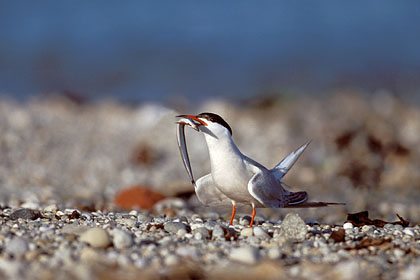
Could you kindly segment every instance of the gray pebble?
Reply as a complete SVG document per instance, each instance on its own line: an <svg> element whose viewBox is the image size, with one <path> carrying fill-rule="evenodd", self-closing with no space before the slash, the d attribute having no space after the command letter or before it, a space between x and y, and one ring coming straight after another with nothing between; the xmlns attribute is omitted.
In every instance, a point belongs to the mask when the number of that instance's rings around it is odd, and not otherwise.
<svg viewBox="0 0 420 280"><path fill-rule="evenodd" d="M137 218L138 222L145 223L149 223L151 222L153 218L150 216L145 214L139 213L137 216Z"/></svg>
<svg viewBox="0 0 420 280"><path fill-rule="evenodd" d="M164 225L164 229L168 232L176 234L180 229L186 230L186 225L184 223L178 222L169 222Z"/></svg>
<svg viewBox="0 0 420 280"><path fill-rule="evenodd" d="M215 225L213 229L212 235L213 239L224 239L225 234L223 229L222 226L218 225Z"/></svg>
<svg viewBox="0 0 420 280"><path fill-rule="evenodd" d="M34 220L41 217L40 211L24 208L15 211L11 214L10 215L10 219L15 220L19 219L19 218L23 219L27 219Z"/></svg>
<svg viewBox="0 0 420 280"><path fill-rule="evenodd" d="M208 229L204 227L200 227L200 228L195 229L193 233L194 233L194 237L196 234L200 234L201 236L201 238L197 238L200 239L208 239L210 238L210 234ZM195 238L197 239L196 237Z"/></svg>
<svg viewBox="0 0 420 280"><path fill-rule="evenodd" d="M13 239L7 244L6 245L6 252L15 257L20 257L24 255L28 250L29 248L28 242L24 239L19 237L17 237Z"/></svg>
<svg viewBox="0 0 420 280"><path fill-rule="evenodd" d="M67 224L62 227L61 232L65 234L69 234L80 235L89 229L90 228L86 226L82 226L75 224Z"/></svg>
<svg viewBox="0 0 420 280"><path fill-rule="evenodd" d="M248 246L243 246L245 247L235 248L231 249L231 250L229 254L229 258L233 261L234 261L246 264L255 264L259 259L259 252L257 248L252 247Z"/></svg>
<svg viewBox="0 0 420 280"><path fill-rule="evenodd" d="M115 248L120 249L124 249L129 247L132 246L133 242L133 240L132 236L129 232L122 230L118 229L114 229L113 232L113 243Z"/></svg>
<svg viewBox="0 0 420 280"><path fill-rule="evenodd" d="M307 233L307 229L306 224L300 217L297 213L290 213L288 214L287 214L282 223L280 227L280 237L281 237L287 240L296 241L304 241Z"/></svg>
<svg viewBox="0 0 420 280"><path fill-rule="evenodd" d="M259 227L255 227L253 230L255 236L260 238L262 239L266 239L270 238L270 236L263 228Z"/></svg>

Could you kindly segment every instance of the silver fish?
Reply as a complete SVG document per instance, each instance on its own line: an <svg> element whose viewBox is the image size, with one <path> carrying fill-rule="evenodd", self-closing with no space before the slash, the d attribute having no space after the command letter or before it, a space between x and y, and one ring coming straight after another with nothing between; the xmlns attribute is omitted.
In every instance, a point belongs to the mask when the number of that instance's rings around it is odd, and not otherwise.
<svg viewBox="0 0 420 280"><path fill-rule="evenodd" d="M192 170L189 158L188 153L185 136L185 132L184 130L187 123L180 121L178 122L177 123L177 140L178 146L180 151L184 166L190 178L192 184L196 189L196 184L194 179ZM196 127L194 123L190 120L194 125L193 127L195 130L195 126L198 131L198 127Z"/></svg>
<svg viewBox="0 0 420 280"><path fill-rule="evenodd" d="M181 118L177 121L177 124L181 124L188 125L194 129L194 130L199 131L199 129L197 125L194 120L188 117L185 116Z"/></svg>

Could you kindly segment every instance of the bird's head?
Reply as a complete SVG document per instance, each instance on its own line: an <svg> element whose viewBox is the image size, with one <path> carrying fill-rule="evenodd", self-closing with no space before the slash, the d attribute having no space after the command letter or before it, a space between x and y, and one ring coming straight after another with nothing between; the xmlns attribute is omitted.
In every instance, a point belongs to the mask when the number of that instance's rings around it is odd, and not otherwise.
<svg viewBox="0 0 420 280"><path fill-rule="evenodd" d="M212 136L217 138L222 137L227 135L232 137L232 130L228 123L221 117L217 114L205 112L197 115L182 115L176 116L182 118L187 118L193 121L195 126L201 131Z"/></svg>

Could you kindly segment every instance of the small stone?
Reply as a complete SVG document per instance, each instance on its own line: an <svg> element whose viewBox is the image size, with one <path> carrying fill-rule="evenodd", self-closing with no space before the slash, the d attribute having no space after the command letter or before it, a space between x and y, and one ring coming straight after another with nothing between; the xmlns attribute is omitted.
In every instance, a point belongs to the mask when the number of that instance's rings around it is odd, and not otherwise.
<svg viewBox="0 0 420 280"><path fill-rule="evenodd" d="M244 228L243 228L240 233L240 236L244 237L248 237L253 235L253 229L248 227Z"/></svg>
<svg viewBox="0 0 420 280"><path fill-rule="evenodd" d="M56 204L52 204L50 205L49 205L43 209L44 212L48 212L55 213L57 212L58 208Z"/></svg>
<svg viewBox="0 0 420 280"><path fill-rule="evenodd" d="M368 232L372 231L374 230L374 226L370 225L363 225L361 229L361 231L365 233Z"/></svg>
<svg viewBox="0 0 420 280"><path fill-rule="evenodd" d="M151 222L153 218L150 216L145 214L139 213L137 216L137 218L138 222L145 223L149 223Z"/></svg>
<svg viewBox="0 0 420 280"><path fill-rule="evenodd" d="M257 248L247 246L245 247L235 248L231 249L229 256L230 260L246 264L256 264L259 258L259 252Z"/></svg>
<svg viewBox="0 0 420 280"><path fill-rule="evenodd" d="M415 233L414 229L410 227L408 227L404 229L403 232L404 234L410 236L415 237L416 234Z"/></svg>
<svg viewBox="0 0 420 280"><path fill-rule="evenodd" d="M306 224L300 217L297 213L290 213L288 214L287 214L282 223L280 227L280 229L279 236L282 237L287 240L294 241L304 241L307 233L307 229Z"/></svg>
<svg viewBox="0 0 420 280"><path fill-rule="evenodd" d="M124 218L122 219L121 220L121 224L122 224L130 228L132 228L136 227L137 223L137 221L133 219L129 218Z"/></svg>
<svg viewBox="0 0 420 280"><path fill-rule="evenodd" d="M15 257L20 257L22 256L28 251L29 247L28 243L25 239L18 237L13 239L7 244L6 245L6 252Z"/></svg>
<svg viewBox="0 0 420 280"><path fill-rule="evenodd" d="M187 233L186 229L182 229L178 230L176 234L177 234L178 237L184 237Z"/></svg>
<svg viewBox="0 0 420 280"><path fill-rule="evenodd" d="M222 226L218 225L215 225L213 229L212 235L213 239L224 239L225 234L223 229Z"/></svg>
<svg viewBox="0 0 420 280"><path fill-rule="evenodd" d="M182 229L186 230L186 225L184 223L178 222L169 222L164 225L164 228L167 232L176 234L180 229Z"/></svg>
<svg viewBox="0 0 420 280"><path fill-rule="evenodd" d="M208 229L204 227L201 227L194 230L194 235L194 236L197 240L196 236L195 236L196 234L200 234L201 236L202 237L197 239L205 239L206 239L210 238L210 234Z"/></svg>
<svg viewBox="0 0 420 280"><path fill-rule="evenodd" d="M343 229L347 230L348 229L353 229L354 227L352 223L348 222L347 222L343 224Z"/></svg>
<svg viewBox="0 0 420 280"><path fill-rule="evenodd" d="M126 231L118 229L114 229L113 232L113 241L114 247L118 249L122 249L129 248L133 243L133 239L131 234Z"/></svg>
<svg viewBox="0 0 420 280"><path fill-rule="evenodd" d="M10 219L15 220L20 219L18 218L24 219L35 220L38 218L42 217L40 213L40 212L41 211L24 208L22 209L17 210L10 214Z"/></svg>
<svg viewBox="0 0 420 280"><path fill-rule="evenodd" d="M96 228L91 228L82 234L79 239L82 242L84 242L95 248L104 248L108 247L111 243L111 241L107 231L101 228L95 227Z"/></svg>
<svg viewBox="0 0 420 280"><path fill-rule="evenodd" d="M262 228L260 227L256 227L252 230L254 231L254 235L262 239L266 239L270 238L270 235Z"/></svg>
<svg viewBox="0 0 420 280"><path fill-rule="evenodd" d="M20 207L30 209L39 209L40 207L38 203L33 201L28 201L20 205Z"/></svg>
<svg viewBox="0 0 420 280"><path fill-rule="evenodd" d="M69 234L80 235L89 229L89 227L85 226L81 226L74 224L65 224L61 230L61 232L64 234Z"/></svg>

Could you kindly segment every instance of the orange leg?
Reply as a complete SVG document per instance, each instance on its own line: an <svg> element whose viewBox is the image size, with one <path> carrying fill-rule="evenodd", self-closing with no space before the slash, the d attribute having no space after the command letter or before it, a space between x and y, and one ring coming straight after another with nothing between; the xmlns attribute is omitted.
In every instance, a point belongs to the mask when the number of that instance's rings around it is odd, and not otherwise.
<svg viewBox="0 0 420 280"><path fill-rule="evenodd" d="M250 227L254 226L253 225L254 219L255 218L256 212L254 204L252 204L253 211L252 212L252 218L250 223Z"/></svg>
<svg viewBox="0 0 420 280"><path fill-rule="evenodd" d="M230 225L234 225L232 223L236 212L236 208L234 203L232 203L232 208L233 206L232 211L232 213L230 221Z"/></svg>

